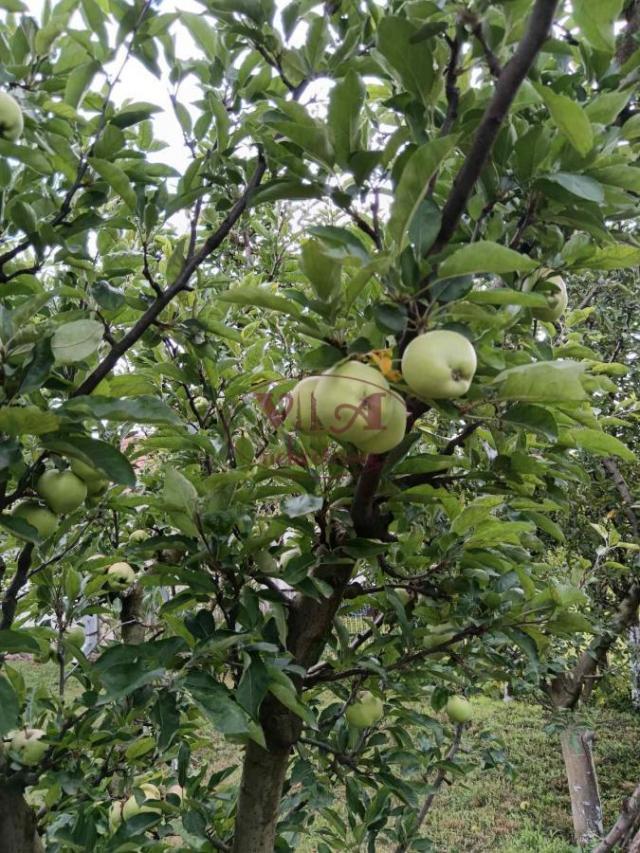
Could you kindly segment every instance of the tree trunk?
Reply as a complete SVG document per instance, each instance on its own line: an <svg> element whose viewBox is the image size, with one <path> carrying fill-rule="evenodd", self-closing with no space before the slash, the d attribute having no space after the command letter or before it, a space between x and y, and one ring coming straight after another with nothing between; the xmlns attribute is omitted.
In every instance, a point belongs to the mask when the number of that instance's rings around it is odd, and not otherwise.
<svg viewBox="0 0 640 853"><path fill-rule="evenodd" d="M280 801L289 759L289 750L266 751L252 741L247 747L244 760L240 794L242 820L237 820L233 849L233 853L273 853L275 842L276 828Z"/></svg>
<svg viewBox="0 0 640 853"><path fill-rule="evenodd" d="M586 845L604 834L602 811L599 789L592 751L593 733L577 727L571 726L562 732L560 737L570 794L575 836L578 845Z"/></svg>
<svg viewBox="0 0 640 853"><path fill-rule="evenodd" d="M24 799L22 791L7 784L2 784L0 788L0 853L44 853L44 849L38 835L35 815Z"/></svg>
<svg viewBox="0 0 640 853"><path fill-rule="evenodd" d="M628 638L630 657L631 683L631 697L632 705L635 711L640 712L640 623L630 626Z"/></svg>
<svg viewBox="0 0 640 853"><path fill-rule="evenodd" d="M136 583L121 597L122 605L121 618L122 642L129 644L140 644L144 642L145 638L145 626L141 620L143 597L143 590L141 586Z"/></svg>

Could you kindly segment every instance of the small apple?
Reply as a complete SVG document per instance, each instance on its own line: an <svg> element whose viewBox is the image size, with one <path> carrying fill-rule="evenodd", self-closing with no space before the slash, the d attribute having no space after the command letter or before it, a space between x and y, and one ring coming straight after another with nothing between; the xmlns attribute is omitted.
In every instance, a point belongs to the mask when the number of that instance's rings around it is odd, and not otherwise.
<svg viewBox="0 0 640 853"><path fill-rule="evenodd" d="M108 486L109 482L105 476L97 469L77 459L72 459L70 462L71 471L85 483L87 490L87 494L91 496L100 494L105 491Z"/></svg>
<svg viewBox="0 0 640 853"><path fill-rule="evenodd" d="M408 386L420 399L452 399L462 396L468 391L477 367L477 359L474 347L467 338L457 332L446 330L435 330L420 335L410 342L405 351L402 360L402 374Z"/></svg>
<svg viewBox="0 0 640 853"><path fill-rule="evenodd" d="M58 526L58 518L50 510L36 502L29 500L21 503L16 506L12 512L12 516L22 519L36 529L42 539L47 539L54 533Z"/></svg>
<svg viewBox="0 0 640 853"><path fill-rule="evenodd" d="M127 562L116 562L107 569L107 581L109 586L114 589L121 590L127 588L133 584L135 580L135 573L132 567Z"/></svg>
<svg viewBox="0 0 640 853"><path fill-rule="evenodd" d="M71 471L59 471L51 469L42 474L36 485L38 493L45 501L51 510L59 515L72 512L80 506L87 497L87 488L84 482L75 474Z"/></svg>
<svg viewBox="0 0 640 853"><path fill-rule="evenodd" d="M568 305L568 296L565 280L559 275L549 275L550 270L543 269L538 275L530 276L523 285L523 292L539 292L547 296L549 305L545 308L533 308L531 312L536 319L549 322L556 322L565 312Z"/></svg>
<svg viewBox="0 0 640 853"><path fill-rule="evenodd" d="M10 734L10 742L9 747L20 763L26 766L33 766L39 763L50 746L41 740L45 735L44 731L39 729L25 728L16 731Z"/></svg>
<svg viewBox="0 0 640 853"><path fill-rule="evenodd" d="M75 625L66 631L66 640L71 644L81 649L85 642L86 637L84 628L80 625Z"/></svg>
<svg viewBox="0 0 640 853"><path fill-rule="evenodd" d="M154 805L146 802L148 800L158 801L161 800L161 794L158 788L154 785L150 783L143 783L136 786L143 792L144 798L141 803L137 802L135 795L131 795L126 801L122 809L122 819L127 820L143 812L161 812L161 808L158 804Z"/></svg>
<svg viewBox="0 0 640 853"><path fill-rule="evenodd" d="M209 408L209 402L206 397L201 396L197 396L193 401L193 405L197 413L202 417L206 414Z"/></svg>
<svg viewBox="0 0 640 853"><path fill-rule="evenodd" d="M380 436L387 433L391 419L398 419L399 405L397 396L390 390L388 382L379 370L356 361L349 361L327 371L319 379L315 392L317 413L322 424L332 437L351 442L363 450L368 441L377 446L384 444Z"/></svg>
<svg viewBox="0 0 640 853"><path fill-rule="evenodd" d="M132 532L129 536L129 543L133 543L140 542L144 541L149 538L149 534L147 530L137 529Z"/></svg>
<svg viewBox="0 0 640 853"><path fill-rule="evenodd" d="M384 706L382 700L366 690L359 700L353 703L347 708L345 716L348 722L355 728L367 728L382 719L384 711Z"/></svg>
<svg viewBox="0 0 640 853"><path fill-rule="evenodd" d="M382 454L388 452L401 443L405 436L407 424L407 411L403 399L398 395L390 391L389 398L388 418L377 433L360 444L360 449L369 454Z"/></svg>
<svg viewBox="0 0 640 853"><path fill-rule="evenodd" d="M288 429L295 430L305 434L317 433L322 431L322 425L317 413L317 403L316 390L320 377L315 375L301 379L286 398L287 404L287 412L284 424Z"/></svg>
<svg viewBox="0 0 640 853"><path fill-rule="evenodd" d="M109 828L112 833L115 832L122 822L123 820L122 814L124 805L120 800L112 802L108 815Z"/></svg>
<svg viewBox="0 0 640 853"><path fill-rule="evenodd" d="M471 720L473 716L473 709L471 703L463 696L456 695L450 697L447 702L445 710L451 721L460 724L465 723Z"/></svg>
<svg viewBox="0 0 640 853"><path fill-rule="evenodd" d="M4 92L0 92L0 137L13 142L17 141L22 134L24 126L24 122L21 108L15 99L9 94Z"/></svg>

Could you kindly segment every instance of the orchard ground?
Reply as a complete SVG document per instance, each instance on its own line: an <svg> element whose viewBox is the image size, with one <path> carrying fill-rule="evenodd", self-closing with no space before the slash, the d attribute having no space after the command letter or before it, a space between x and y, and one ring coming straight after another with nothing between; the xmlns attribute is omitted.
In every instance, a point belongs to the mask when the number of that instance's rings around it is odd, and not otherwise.
<svg viewBox="0 0 640 853"><path fill-rule="evenodd" d="M474 701L475 718L471 728L487 730L502 738L508 763L513 772L502 769L478 771L441 789L429 818L427 834L431 837L435 850L441 853L489 853L578 853L579 848L572 845L571 809L564 770L556 735L545 729L551 719L542 707L517 701L505 702L476 697ZM640 775L640 716L615 710L589 708L589 724L596 733L595 756L601 790L606 827L615 821L624 800L633 790ZM50 687L58 676L55 664L40 665L15 661L29 688ZM240 752L235 746L224 741L214 732L212 749L201 756L214 770L227 766ZM298 848L301 853L314 853L316 845L310 840ZM377 853L390 853L391 847L379 844Z"/></svg>

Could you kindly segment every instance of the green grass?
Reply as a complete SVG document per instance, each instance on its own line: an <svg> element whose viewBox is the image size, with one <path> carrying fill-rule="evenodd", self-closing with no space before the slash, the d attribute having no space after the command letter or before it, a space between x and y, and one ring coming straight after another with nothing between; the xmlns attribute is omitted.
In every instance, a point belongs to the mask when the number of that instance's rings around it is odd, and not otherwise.
<svg viewBox="0 0 640 853"><path fill-rule="evenodd" d="M558 737L545 731L547 717L542 707L516 702L506 703L478 698L474 723L463 741L471 747L480 731L485 730L501 737L505 743L508 759L515 771L512 775L501 769L480 770L441 789L424 829L439 853L564 853L573 853L570 804ZM636 715L606 709L590 711L591 725L596 734L595 753L603 803L605 826L609 827L618 815L623 799L629 795L640 779L640 754L637 747L640 737L640 718ZM241 757L238 747L213 735L211 746L196 755L197 763L206 762L213 771ZM29 687L52 687L57 676L54 664L34 665L25 661L17 664ZM313 853L317 849L311 838L299 845L298 853ZM376 853L386 853L393 848L378 844Z"/></svg>

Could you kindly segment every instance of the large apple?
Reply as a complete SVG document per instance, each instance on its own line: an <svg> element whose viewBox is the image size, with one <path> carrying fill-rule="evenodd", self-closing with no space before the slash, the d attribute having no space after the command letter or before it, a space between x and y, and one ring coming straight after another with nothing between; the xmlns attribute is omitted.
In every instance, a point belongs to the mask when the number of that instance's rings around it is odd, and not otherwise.
<svg viewBox="0 0 640 853"><path fill-rule="evenodd" d="M37 483L38 494L43 498L51 510L58 514L64 514L72 512L80 506L87 497L87 488L83 480L71 471L59 471L51 469L41 475Z"/></svg>
<svg viewBox="0 0 640 853"><path fill-rule="evenodd" d="M114 589L121 590L131 586L135 580L135 573L132 567L127 562L116 562L107 569L107 581L109 586Z"/></svg>
<svg viewBox="0 0 640 853"><path fill-rule="evenodd" d="M42 741L46 733L40 729L27 728L14 731L10 736L10 742L9 747L20 763L26 766L33 766L39 763L42 758L49 748L48 744Z"/></svg>
<svg viewBox="0 0 640 853"><path fill-rule="evenodd" d="M473 709L471 703L462 696L456 695L450 697L446 705L446 712L452 722L459 723L465 723L471 720L473 716Z"/></svg>
<svg viewBox="0 0 640 853"><path fill-rule="evenodd" d="M58 525L58 520L57 516L45 507L34 501L29 500L18 504L12 511L13 516L22 519L36 529L42 539L47 539L54 533Z"/></svg>
<svg viewBox="0 0 640 853"><path fill-rule="evenodd" d="M405 350L402 360L402 374L408 386L421 399L450 399L460 397L468 391L477 367L477 360L474 347L467 338L456 332L448 330L435 330L423 334L412 340Z"/></svg>
<svg viewBox="0 0 640 853"><path fill-rule="evenodd" d="M319 379L315 391L317 413L325 429L332 437L352 442L356 447L363 448L366 442L372 442L385 431L397 410L397 396L390 389L387 381L379 370L356 361L349 361L327 371Z"/></svg>
<svg viewBox="0 0 640 853"><path fill-rule="evenodd" d="M22 111L19 105L12 96L4 92L0 92L0 137L7 140L14 142L18 140L22 133L24 125Z"/></svg>
<svg viewBox="0 0 640 853"><path fill-rule="evenodd" d="M90 496L102 493L108 487L108 480L102 473L95 468L77 459L72 459L70 463L71 471L85 483L87 490L87 494Z"/></svg>
<svg viewBox="0 0 640 853"><path fill-rule="evenodd" d="M75 625L67 630L66 637L67 641L78 648L82 648L85 642L86 637L84 628L80 625Z"/></svg>
<svg viewBox="0 0 640 853"><path fill-rule="evenodd" d="M379 431L370 438L366 439L360 443L360 449L369 454L382 454L391 450L399 444L405 436L407 424L407 410L403 399L398 395L389 391L389 405L384 407L385 419Z"/></svg>
<svg viewBox="0 0 640 853"><path fill-rule="evenodd" d="M565 280L559 275L549 275L550 270L541 270L538 275L530 276L525 282L522 289L526 292L536 291L545 295L548 300L548 308L534 308L531 313L537 319L549 322L556 322L565 312L568 305L568 296Z"/></svg>
<svg viewBox="0 0 640 853"><path fill-rule="evenodd" d="M322 425L317 413L317 400L316 391L320 376L311 376L300 380L286 398L287 402L287 413L284 423L287 428L307 434L316 433L322 431Z"/></svg>
<svg viewBox="0 0 640 853"><path fill-rule="evenodd" d="M366 690L359 700L353 703L348 707L345 715L349 723L356 728L367 728L377 722L382 718L384 711L384 706L382 700Z"/></svg>
<svg viewBox="0 0 640 853"><path fill-rule="evenodd" d="M138 804L135 795L131 795L126 801L122 809L122 819L127 820L143 812L161 812L162 810L159 804L155 804L147 803L148 800L157 801L161 800L161 794L158 788L154 785L150 783L143 783L136 786L144 793L144 800Z"/></svg>

